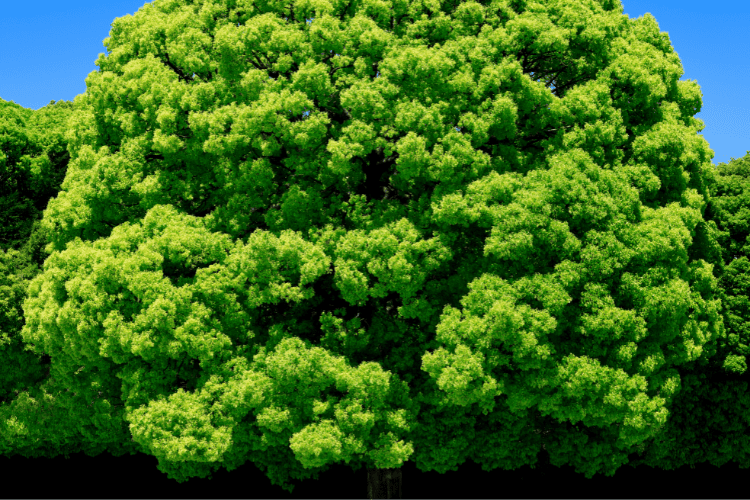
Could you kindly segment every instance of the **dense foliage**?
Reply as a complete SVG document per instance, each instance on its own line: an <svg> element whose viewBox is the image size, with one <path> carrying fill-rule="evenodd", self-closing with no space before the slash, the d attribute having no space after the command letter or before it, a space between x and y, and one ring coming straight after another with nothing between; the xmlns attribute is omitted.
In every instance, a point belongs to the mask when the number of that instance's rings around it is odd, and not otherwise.
<svg viewBox="0 0 750 500"><path fill-rule="evenodd" d="M158 458L160 469L179 481L252 461L286 489L340 461L355 467L394 468L411 459L422 470L446 472L471 459L487 470L533 464L545 453L554 465L570 464L588 477L640 462L670 468L687 463L735 460L748 467L746 372L748 321L748 160L715 167L702 131L700 89L694 81L681 81L681 61L651 15L629 20L619 0L361 1L154 0L132 15L116 19L83 95L33 112L3 101L0 118L3 188L0 264L0 326L4 338L0 446L4 454L149 453Z"/></svg>
<svg viewBox="0 0 750 500"><path fill-rule="evenodd" d="M0 100L0 397L6 404L29 387L33 387L43 379L49 359L45 359L24 349L25 345L19 333L24 323L22 304L30 280L39 274L46 257L47 233L41 225L42 213L51 197L57 194L64 178L70 156L64 136L65 124L73 109L73 103L65 101L54 102L36 111L26 109L12 102ZM3 450L24 450L13 446L9 447L5 440Z"/></svg>

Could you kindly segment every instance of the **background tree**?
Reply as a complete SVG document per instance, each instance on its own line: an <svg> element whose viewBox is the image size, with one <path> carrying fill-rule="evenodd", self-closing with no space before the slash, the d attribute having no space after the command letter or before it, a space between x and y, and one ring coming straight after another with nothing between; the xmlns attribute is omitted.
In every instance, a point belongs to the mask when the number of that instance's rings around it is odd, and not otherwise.
<svg viewBox="0 0 750 500"><path fill-rule="evenodd" d="M35 221L40 220L49 200L57 194L63 181L70 157L64 137L64 125L73 109L73 103L69 101L52 101L46 106L36 111L24 108L17 104L0 99L0 195L0 213L3 223L0 227L0 248L19 250L30 238Z"/></svg>
<svg viewBox="0 0 750 500"><path fill-rule="evenodd" d="M747 300L750 293L750 283L747 278L750 274L750 263L748 259L750 252L749 240L750 236L750 151L746 156L740 159L733 159L727 164L718 164L714 191L707 219L714 220L720 233L718 238L723 250L723 263L726 267L722 275L721 289L728 295L724 301L727 314L725 321L729 333L727 337L730 346L736 349L740 356L734 356L734 362L740 367L739 372L745 373L746 367L747 346L750 341L750 305Z"/></svg>
<svg viewBox="0 0 750 500"><path fill-rule="evenodd" d="M750 311L748 304L750 289L747 240L750 233L749 220L750 208L750 156L717 165L707 178L711 198L705 213L706 226L721 245L722 260L714 270L719 278L722 316L726 331L720 342L717 355L710 359L708 364L683 371L683 383L686 388L676 399L668 422L659 438L641 447L641 453L629 463L632 467L642 464L667 469L675 469L681 466L707 462L719 467L730 461L737 462L743 468L750 467L750 439L747 429L750 401L748 394L747 347L750 342ZM697 232L693 247L699 250L709 240L705 232Z"/></svg>
<svg viewBox="0 0 750 500"><path fill-rule="evenodd" d="M66 134L70 161L62 188L43 213L49 256L28 289L21 336L33 353L50 356L51 367L39 385L0 407L5 447L71 442L155 455L160 469L179 482L252 461L284 489L341 461L384 478L410 459L422 470L450 471L469 458L487 470L534 464L540 454L556 465L571 464L581 474L612 473L634 455L669 449L665 431L695 377L716 365L726 374L744 372L744 355L726 341L719 280L723 262L717 226L703 217L711 198L712 152L700 135L701 93L696 82L683 80L680 60L651 15L629 20L619 0L300 2L154 0L132 15L115 20L85 94L75 99ZM66 415L41 433L41 415Z"/></svg>
<svg viewBox="0 0 750 500"><path fill-rule="evenodd" d="M22 306L30 281L41 272L46 256L47 232L41 224L42 213L51 197L57 194L65 175L70 157L64 137L66 122L73 110L73 103L68 101L54 101L36 111L23 108L15 103L0 100L0 222L0 334L0 397L5 404L13 400L12 406L5 409L4 430L17 429L15 422L16 414L36 423L16 433L16 439L11 442L6 439L0 442L4 453L17 453L34 456L81 451L77 424L71 424L67 415L49 412L24 414L29 393L36 393L38 384L48 375L50 363L49 356L30 353L19 334L24 323ZM67 432L47 434L48 429L62 423Z"/></svg>

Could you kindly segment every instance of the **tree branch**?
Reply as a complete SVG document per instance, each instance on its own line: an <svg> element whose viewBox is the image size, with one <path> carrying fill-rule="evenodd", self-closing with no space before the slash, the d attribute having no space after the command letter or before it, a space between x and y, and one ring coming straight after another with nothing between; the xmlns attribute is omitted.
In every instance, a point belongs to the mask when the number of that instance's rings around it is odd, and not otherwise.
<svg viewBox="0 0 750 500"><path fill-rule="evenodd" d="M582 77L576 78L560 86L556 86L556 91L558 91L558 95L565 92L570 88L576 84L580 82L585 80L585 76L580 76Z"/></svg>
<svg viewBox="0 0 750 500"><path fill-rule="evenodd" d="M181 69L180 69L171 62L169 56L168 52L166 53L165 54L166 58L166 62L165 64L169 67L177 74L180 79L187 83L188 83L193 80L192 79L188 79L183 73Z"/></svg>
<svg viewBox="0 0 750 500"><path fill-rule="evenodd" d="M150 153L144 156L144 160L148 161L149 160L156 159L161 160L165 160L164 156L162 154L158 153Z"/></svg>
<svg viewBox="0 0 750 500"><path fill-rule="evenodd" d="M531 62L530 66L527 71L524 64L522 64L525 73L537 73L537 68L535 67L537 63L542 59L546 59L550 55L556 54L556 51L551 51L541 54L536 54L537 57Z"/></svg>

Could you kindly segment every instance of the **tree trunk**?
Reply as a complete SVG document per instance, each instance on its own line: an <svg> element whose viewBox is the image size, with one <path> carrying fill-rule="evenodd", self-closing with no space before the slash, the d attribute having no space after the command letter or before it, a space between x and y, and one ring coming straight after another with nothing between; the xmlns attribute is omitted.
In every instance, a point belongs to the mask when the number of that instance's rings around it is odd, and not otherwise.
<svg viewBox="0 0 750 500"><path fill-rule="evenodd" d="M381 469L375 468L367 468L368 476L368 493L367 498L372 500L377 499L401 499L402 471L400 468Z"/></svg>

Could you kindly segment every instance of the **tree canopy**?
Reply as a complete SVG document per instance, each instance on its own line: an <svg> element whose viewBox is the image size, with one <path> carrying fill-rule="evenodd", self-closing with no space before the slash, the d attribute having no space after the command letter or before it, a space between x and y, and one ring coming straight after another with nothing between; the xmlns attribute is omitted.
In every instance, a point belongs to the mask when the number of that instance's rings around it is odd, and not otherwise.
<svg viewBox="0 0 750 500"><path fill-rule="evenodd" d="M713 197L730 189L711 163L713 153L702 136L700 86L681 79L684 67L652 15L628 19L619 0L353 1L153 0L135 13L116 19L83 94L54 115L3 107L0 128L16 119L6 155L16 168L38 173L56 162L27 159L65 140L65 178L42 212L35 249L44 246L43 265L32 277L20 274L18 251L0 252L0 285L14 291L2 326L21 352L38 360L24 387L9 386L0 413L0 444L5 453L144 452L157 457L160 469L179 482L251 461L285 489L335 463L390 469L412 460L422 470L452 471L469 458L487 470L534 464L543 448L554 465L570 464L583 475L608 474L637 457L665 466L696 459L674 445L680 439L701 439L708 426L687 402L734 391L733 411L745 411L739 385L705 393L709 374L737 378L746 371L746 329L740 311L744 280L748 259L729 260L727 251L749 255L736 234L750 234L746 216ZM28 206L0 242L30 239L33 210ZM39 120L41 130L24 150L24 120ZM705 426L676 436L686 418ZM741 456L724 448L708 458Z"/></svg>

